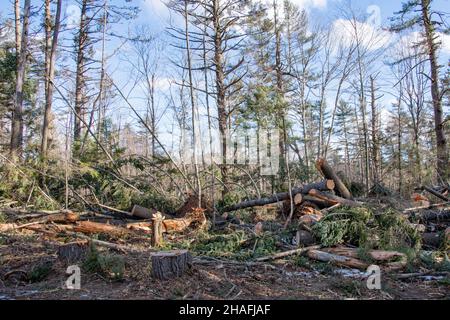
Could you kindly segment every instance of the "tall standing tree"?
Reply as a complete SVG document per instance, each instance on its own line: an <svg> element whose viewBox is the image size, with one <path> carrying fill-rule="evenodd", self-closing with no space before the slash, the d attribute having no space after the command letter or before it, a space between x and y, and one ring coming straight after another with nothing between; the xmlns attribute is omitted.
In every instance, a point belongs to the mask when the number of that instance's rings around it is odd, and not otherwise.
<svg viewBox="0 0 450 320"><path fill-rule="evenodd" d="M450 177L449 158L446 138L444 132L444 126L441 89L439 87L439 68L437 51L440 45L437 32L442 29L445 23L442 19L442 13L433 10L431 7L432 0L410 0L402 4L402 9L394 14L397 16L393 18L392 30L398 32L416 27L422 28L424 37L420 44L426 51L430 66L431 93L434 116L434 128L436 139L437 172L438 178L447 181ZM436 15L436 19L431 17Z"/></svg>
<svg viewBox="0 0 450 320"><path fill-rule="evenodd" d="M53 84L55 72L56 53L61 22L61 16L62 0L57 1L55 17L53 22L51 11L51 0L46 0L45 5L45 28L46 32L45 55L45 100L44 117L42 129L41 156L45 159L48 155L49 143L49 135L53 97Z"/></svg>
<svg viewBox="0 0 450 320"><path fill-rule="evenodd" d="M12 160L14 161L22 155L23 147L23 131L24 127L23 118L24 85L26 72L28 49L28 44L29 22L31 7L31 0L25 0L23 14L23 22L21 34L21 41L20 50L18 54L16 85L14 101L14 107L11 125L11 132L10 155Z"/></svg>

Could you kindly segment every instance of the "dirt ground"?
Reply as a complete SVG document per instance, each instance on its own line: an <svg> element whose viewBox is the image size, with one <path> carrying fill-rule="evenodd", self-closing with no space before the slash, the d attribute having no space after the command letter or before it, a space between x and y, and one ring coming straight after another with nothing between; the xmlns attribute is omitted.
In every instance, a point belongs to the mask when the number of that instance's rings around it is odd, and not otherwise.
<svg viewBox="0 0 450 320"><path fill-rule="evenodd" d="M18 232L7 236L3 235L0 243L0 300L17 299L450 299L450 288L448 281L400 280L394 279L394 275L382 274L382 290L368 290L365 277L348 277L338 274L338 269L330 268L320 271L307 267L300 267L288 260L249 266L244 263L232 264L215 261L194 262L193 267L182 277L166 281L155 280L150 275L150 257L148 252L128 254L121 254L125 259L125 272L121 280L110 280L101 274L81 272L81 290L70 290L65 287L65 282L69 276L66 272L67 265L58 260L56 252L60 242L45 236L24 232ZM45 278L32 282L26 276L36 265L48 264L51 270Z"/></svg>

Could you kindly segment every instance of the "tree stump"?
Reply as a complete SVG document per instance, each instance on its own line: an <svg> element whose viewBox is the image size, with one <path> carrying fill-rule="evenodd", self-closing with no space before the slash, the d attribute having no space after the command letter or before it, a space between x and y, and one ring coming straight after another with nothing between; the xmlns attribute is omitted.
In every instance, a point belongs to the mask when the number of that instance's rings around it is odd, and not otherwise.
<svg viewBox="0 0 450 320"><path fill-rule="evenodd" d="M152 276L157 279L164 280L168 280L168 279L181 276L187 269L191 267L192 263L192 257L188 250L174 250L170 251L163 251L153 254L151 259L152 261Z"/></svg>
<svg viewBox="0 0 450 320"><path fill-rule="evenodd" d="M86 258L89 246L89 241L85 240L81 241L77 241L69 243L59 246L57 254L58 255L58 259L62 261L67 264L72 264L78 262Z"/></svg>

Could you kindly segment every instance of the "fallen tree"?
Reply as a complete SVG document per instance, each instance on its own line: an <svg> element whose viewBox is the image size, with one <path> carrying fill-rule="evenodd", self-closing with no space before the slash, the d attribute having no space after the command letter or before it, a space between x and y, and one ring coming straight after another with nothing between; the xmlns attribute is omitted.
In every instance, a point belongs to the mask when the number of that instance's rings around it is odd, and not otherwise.
<svg viewBox="0 0 450 320"><path fill-rule="evenodd" d="M222 211L225 212L233 211L246 208L258 206L262 206L273 203L283 201L290 198L289 192L281 192L268 197L257 199L250 200L238 203L224 208ZM293 188L291 194L292 198L293 197L298 194L308 194L309 191L313 189L322 190L334 190L335 184L333 180L326 179L319 182L312 183L301 187Z"/></svg>

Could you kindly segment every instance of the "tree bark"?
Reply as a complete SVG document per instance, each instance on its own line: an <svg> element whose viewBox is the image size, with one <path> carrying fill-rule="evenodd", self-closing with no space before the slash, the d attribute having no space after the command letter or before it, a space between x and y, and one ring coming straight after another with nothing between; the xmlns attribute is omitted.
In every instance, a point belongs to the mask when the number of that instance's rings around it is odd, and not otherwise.
<svg viewBox="0 0 450 320"><path fill-rule="evenodd" d="M440 94L439 85L438 64L436 54L436 49L437 51L435 40L436 34L433 23L430 16L430 0L421 0L423 25L425 33L431 72L431 93L433 106L435 131L436 137L437 159L437 173L439 178L446 182L449 178L449 159L447 147L447 143L444 131L443 113Z"/></svg>
<svg viewBox="0 0 450 320"><path fill-rule="evenodd" d="M331 194L322 192L316 189L312 189L307 193L310 195L321 199L333 204L334 205L339 203L346 206L353 207L361 205L357 202L349 199L342 198L338 196Z"/></svg>
<svg viewBox="0 0 450 320"><path fill-rule="evenodd" d="M53 96L53 92L56 56L60 26L60 21L62 4L62 0L58 0L55 18L55 23L53 29L53 38L51 39L51 23L50 0L46 0L46 41L46 84L45 88L46 92L45 97L45 104L44 117L42 131L41 155L44 159L48 157L49 139L49 134Z"/></svg>
<svg viewBox="0 0 450 320"><path fill-rule="evenodd" d="M25 0L24 6L23 23L21 38L20 52L18 54L16 85L15 89L14 104L14 109L11 124L10 154L12 161L16 161L22 154L23 148L23 131L24 127L23 118L23 108L24 92L23 92L26 73L28 46L29 21L31 6L31 0Z"/></svg>
<svg viewBox="0 0 450 320"><path fill-rule="evenodd" d="M76 63L76 72L75 95L75 103L74 110L75 108L74 127L74 141L79 141L81 136L81 127L82 123L81 119L84 119L84 105L86 101L85 96L85 66L86 62L85 51L87 47L88 37L87 29L88 25L87 18L87 0L82 0L81 13L78 35L77 34Z"/></svg>
<svg viewBox="0 0 450 320"><path fill-rule="evenodd" d="M164 251L156 253L151 255L152 265L152 276L157 279L162 280L167 280L173 278L182 276L192 265L192 257L190 253L186 250L174 250L172 251Z"/></svg>
<svg viewBox="0 0 450 320"><path fill-rule="evenodd" d="M338 177L334 171L324 158L319 158L316 162L316 167L319 172L324 176L324 178L333 180L335 184L335 188L339 195L347 199L353 199L353 198L350 192L339 177Z"/></svg>

